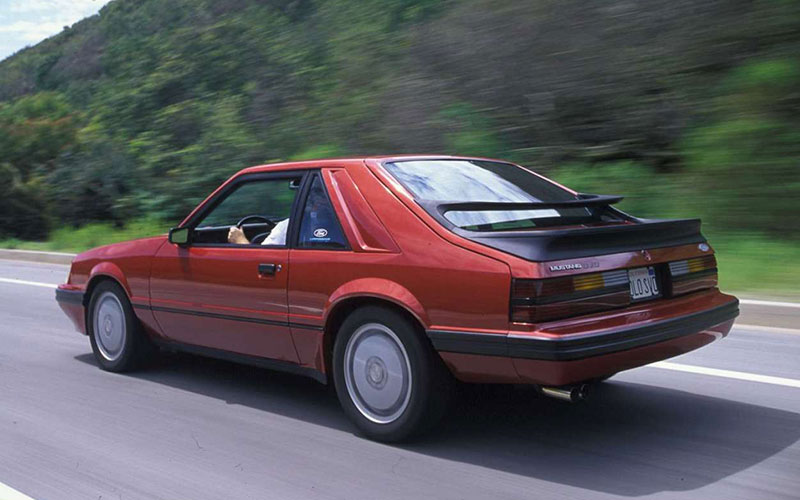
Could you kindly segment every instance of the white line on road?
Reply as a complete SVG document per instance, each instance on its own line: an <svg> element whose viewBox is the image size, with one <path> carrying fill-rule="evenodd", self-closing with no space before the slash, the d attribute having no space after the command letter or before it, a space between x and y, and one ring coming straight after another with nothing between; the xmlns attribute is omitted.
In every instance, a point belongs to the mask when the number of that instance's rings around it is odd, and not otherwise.
<svg viewBox="0 0 800 500"><path fill-rule="evenodd" d="M727 370L680 364L669 362L657 362L647 366L664 369L683 372L707 375L725 378L757 382L790 387L800 388L800 380L749 373Z"/></svg>
<svg viewBox="0 0 800 500"><path fill-rule="evenodd" d="M0 499L5 500L33 500L32 498L0 482Z"/></svg>
<svg viewBox="0 0 800 500"><path fill-rule="evenodd" d="M739 302L746 305L759 305L775 307L794 308L800 308L800 303L794 302L789 302L769 301L749 299L740 299Z"/></svg>
<svg viewBox="0 0 800 500"><path fill-rule="evenodd" d="M32 286L36 286L50 288L57 288L58 285L48 283L38 282L23 280L8 278L0 278L0 282L10 283L15 284L19 284Z"/></svg>
<svg viewBox="0 0 800 500"><path fill-rule="evenodd" d="M781 327L776 327L766 326L747 324L740 324L736 323L733 327L734 330L748 330L761 331L771 333L800 334L800 329L789 328Z"/></svg>

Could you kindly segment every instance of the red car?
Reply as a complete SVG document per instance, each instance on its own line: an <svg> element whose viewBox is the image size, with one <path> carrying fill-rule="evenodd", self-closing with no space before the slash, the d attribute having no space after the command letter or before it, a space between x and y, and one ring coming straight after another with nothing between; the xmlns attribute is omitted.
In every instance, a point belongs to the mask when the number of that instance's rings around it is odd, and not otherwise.
<svg viewBox="0 0 800 500"><path fill-rule="evenodd" d="M56 290L56 299L79 331L89 336L98 364L105 370L122 371L136 367L157 347L230 359L285 370L334 384L344 410L366 436L382 440L400 440L436 421L443 411L454 378L463 382L535 384L547 394L569 399L580 397L582 384L696 349L728 334L738 311L738 300L719 291L714 253L700 232L700 221L638 219L612 207L621 197L577 193L519 166L498 160L452 157L406 156L307 161L252 167L237 173L207 198L170 234L92 249L75 257L68 280Z"/></svg>

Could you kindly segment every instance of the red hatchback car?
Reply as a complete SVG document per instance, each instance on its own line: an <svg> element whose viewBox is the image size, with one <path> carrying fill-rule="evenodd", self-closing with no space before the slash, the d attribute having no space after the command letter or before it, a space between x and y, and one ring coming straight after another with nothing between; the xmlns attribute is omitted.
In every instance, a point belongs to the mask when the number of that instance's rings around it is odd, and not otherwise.
<svg viewBox="0 0 800 500"><path fill-rule="evenodd" d="M534 384L550 395L576 399L583 383L604 379L618 372L690 351L727 335L738 312L738 300L718 290L715 255L700 232L700 221L638 219L612 207L621 197L577 193L519 166L498 160L452 157L404 156L307 161L252 167L237 173L207 198L168 235L115 244L90 250L75 257L68 280L56 290L56 299L79 331L89 336L96 359L103 370L122 371L137 367L157 346L277 368L333 382L345 412L365 435L380 440L400 440L435 422L445 408L453 378L465 382Z"/></svg>

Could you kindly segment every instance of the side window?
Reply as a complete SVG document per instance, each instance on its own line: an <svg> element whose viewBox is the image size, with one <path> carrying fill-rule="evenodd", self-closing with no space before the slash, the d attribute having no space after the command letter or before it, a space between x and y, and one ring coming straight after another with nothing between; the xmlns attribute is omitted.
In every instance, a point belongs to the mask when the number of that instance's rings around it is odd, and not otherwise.
<svg viewBox="0 0 800 500"><path fill-rule="evenodd" d="M246 182L239 186L201 220L197 227L210 227L229 226L235 224L242 218L248 215L259 215L266 216L275 221L288 218L290 214L292 205L297 192L295 188L299 180L287 179L275 179Z"/></svg>
<svg viewBox="0 0 800 500"><path fill-rule="evenodd" d="M348 249L348 244L333 208L324 188L320 175L315 175L309 190L307 199L301 215L301 223L298 244L298 248L336 249Z"/></svg>
<svg viewBox="0 0 800 500"><path fill-rule="evenodd" d="M282 178L247 181L239 185L208 213L200 221L195 227L194 241L201 243L230 244L228 237L229 229L245 216L259 216L246 221L242 228L244 239L235 243L241 244L286 245L286 234L293 203L298 191L300 178Z"/></svg>

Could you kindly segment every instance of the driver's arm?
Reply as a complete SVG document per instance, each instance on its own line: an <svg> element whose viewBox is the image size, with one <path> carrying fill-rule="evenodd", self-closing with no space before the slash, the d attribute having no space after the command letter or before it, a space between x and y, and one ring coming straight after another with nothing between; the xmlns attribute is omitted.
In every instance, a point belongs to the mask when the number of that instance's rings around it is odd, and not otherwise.
<svg viewBox="0 0 800 500"><path fill-rule="evenodd" d="M239 228L234 225L230 227L228 235L228 242L234 244L249 244L250 242L245 235L243 229Z"/></svg>

